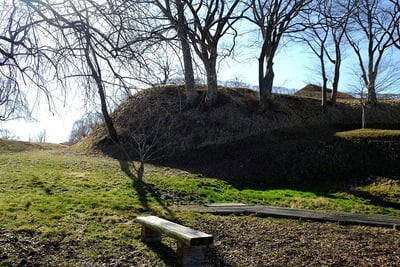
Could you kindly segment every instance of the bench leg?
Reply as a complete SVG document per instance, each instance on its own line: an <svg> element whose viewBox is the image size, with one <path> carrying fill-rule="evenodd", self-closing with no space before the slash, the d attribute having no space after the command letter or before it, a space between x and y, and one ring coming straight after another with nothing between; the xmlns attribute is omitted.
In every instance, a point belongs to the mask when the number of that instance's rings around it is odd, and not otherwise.
<svg viewBox="0 0 400 267"><path fill-rule="evenodd" d="M161 242L161 234L151 229L144 226L142 226L141 231L141 240L146 243L157 243Z"/></svg>
<svg viewBox="0 0 400 267"><path fill-rule="evenodd" d="M181 242L177 241L177 266L182 267L201 267L203 262L204 255L203 246L187 246Z"/></svg>

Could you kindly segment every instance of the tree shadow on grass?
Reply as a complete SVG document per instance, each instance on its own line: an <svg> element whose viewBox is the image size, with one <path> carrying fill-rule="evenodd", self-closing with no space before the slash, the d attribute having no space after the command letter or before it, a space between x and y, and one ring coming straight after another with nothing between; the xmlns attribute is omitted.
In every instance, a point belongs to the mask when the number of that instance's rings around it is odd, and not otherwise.
<svg viewBox="0 0 400 267"><path fill-rule="evenodd" d="M375 206L379 206L385 208L391 208L395 209L400 210L400 203L390 201L386 200L379 196L374 195L368 192L363 191L359 190L355 190L351 191L351 193L356 196L368 200L372 204Z"/></svg>
<svg viewBox="0 0 400 267"><path fill-rule="evenodd" d="M132 181L132 186L136 191L138 195L138 199L145 210L150 211L156 215L158 211L150 207L149 203L151 202L150 198L155 200L158 204L170 217L175 218L174 214L168 207L161 198L159 193L154 189L154 185L145 183L147 182L137 180L136 174L133 174L130 168L129 162L121 160L119 161L121 169Z"/></svg>

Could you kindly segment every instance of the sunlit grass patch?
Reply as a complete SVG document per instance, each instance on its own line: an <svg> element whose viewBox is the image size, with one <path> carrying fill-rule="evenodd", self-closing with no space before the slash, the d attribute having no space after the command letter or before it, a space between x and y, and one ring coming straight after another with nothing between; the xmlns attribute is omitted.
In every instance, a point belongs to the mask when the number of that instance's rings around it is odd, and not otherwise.
<svg viewBox="0 0 400 267"><path fill-rule="evenodd" d="M6 153L19 152L37 150L58 150L64 148L66 148L66 146L58 144L48 143L26 142L22 141L8 140L0 139L0 153Z"/></svg>
<svg viewBox="0 0 400 267"><path fill-rule="evenodd" d="M2 222L10 228L18 228L31 224L36 224L38 230L42 226L52 227L57 226L61 218L70 218L69 214L82 213L102 216L103 214L126 213L131 210L135 211L138 204L136 193L131 187L131 183L120 170L117 162L108 158L81 157L64 155L54 155L44 152L36 152L34 153L24 153L1 155L0 172L1 177L0 182L0 211L3 218Z"/></svg>
<svg viewBox="0 0 400 267"><path fill-rule="evenodd" d="M400 130L396 130L378 129L364 128L366 129L359 129L347 131L339 132L336 133L335 136L343 138L362 138L362 137L366 138L370 138L389 137L400 136Z"/></svg>
<svg viewBox="0 0 400 267"><path fill-rule="evenodd" d="M238 189L227 182L218 179L208 178L187 173L180 176L157 176L157 172L153 172L151 176L146 177L148 183L151 187L159 196L162 201L169 204L178 204L229 203L236 203L259 204L297 208L313 209L331 211L350 212L376 214L384 214L396 216L400 216L400 210L395 205L391 206L382 206L372 200L364 195L358 193L360 189L358 187L353 190L347 191L335 191L331 192L324 189L296 189L272 189L268 190L252 188L242 189ZM382 188L382 194L393 195L393 187L386 192ZM364 191L375 190L371 187L364 187Z"/></svg>

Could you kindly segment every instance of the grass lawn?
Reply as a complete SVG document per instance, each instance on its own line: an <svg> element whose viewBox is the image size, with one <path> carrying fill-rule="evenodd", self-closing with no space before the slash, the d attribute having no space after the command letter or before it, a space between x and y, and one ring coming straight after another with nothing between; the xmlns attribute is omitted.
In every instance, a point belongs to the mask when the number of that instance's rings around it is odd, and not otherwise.
<svg viewBox="0 0 400 267"><path fill-rule="evenodd" d="M0 141L0 266L102 266L170 266L174 260L172 250L174 241L166 238L163 247L150 248L139 241L140 229L134 219L137 215L156 214L214 234L216 238L216 245L210 252L210 266L237 266L284 265L296 266L308 257L310 265L322 262L318 255L307 255L313 249L300 243L321 242L321 254L326 252L325 260L331 264L349 263L357 265L366 259L365 253L371 252L371 260L384 265L388 262L399 262L400 234L395 230L303 222L253 217L223 217L179 211L176 205L224 202L242 202L302 208L382 214L400 217L400 181L383 178L372 179L370 183L345 192L307 191L284 189L259 190L253 189L238 189L225 181L176 169L146 165L144 183L137 183L126 163L107 157L78 155L60 146ZM340 240L352 247L355 259L345 258L348 252L341 250ZM333 246L338 248L331 251L323 243L333 239ZM344 258L334 258L341 253ZM261 232L266 238L261 241ZM311 242L311 236L318 239Z"/></svg>

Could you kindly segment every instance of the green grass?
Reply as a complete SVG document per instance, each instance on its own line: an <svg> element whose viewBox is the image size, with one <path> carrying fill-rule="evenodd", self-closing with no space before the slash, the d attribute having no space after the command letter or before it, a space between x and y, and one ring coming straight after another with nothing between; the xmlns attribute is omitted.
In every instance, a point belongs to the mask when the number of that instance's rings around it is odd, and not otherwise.
<svg viewBox="0 0 400 267"><path fill-rule="evenodd" d="M295 208L302 208L332 211L353 212L375 214L384 214L400 217L400 210L389 206L390 205L382 206L377 205L365 194L360 194L361 191L380 197L388 199L387 204L392 203L394 207L400 204L400 199L393 192L400 191L400 183L387 179L383 179L392 182L392 186L389 188L378 185L382 179L378 179L374 182L375 186L360 186L348 191L329 192L316 190L309 191L305 190L279 189L262 190L250 189L244 189L240 190L234 187L227 182L216 179L192 176L159 176L154 173L146 177L148 182L152 185L153 190L158 191L166 203L172 204L174 201L180 204L201 203L235 203L262 204ZM374 194L376 187L381 188L380 195Z"/></svg>
<svg viewBox="0 0 400 267"><path fill-rule="evenodd" d="M132 218L139 212L145 210L151 211L174 204L237 202L293 207L394 215L400 217L400 211L390 207L376 205L371 199L381 198L382 202L400 204L398 199L400 187L399 182L388 179L377 179L366 185L355 187L347 192L328 192L316 189L310 191L287 189L258 190L253 188L238 189L227 182L219 179L205 177L180 170L147 165L144 185L132 180L132 173L122 171L120 163L116 160L100 156L95 157L74 155L45 151L34 150L26 152L0 154L0 212L3 224L8 228L14 230L32 228L40 230L53 227L61 220L73 221L77 216L101 220L108 217ZM367 193L375 198L367 198Z"/></svg>
<svg viewBox="0 0 400 267"><path fill-rule="evenodd" d="M390 137L399 137L400 135L400 130L396 130L376 129L367 128L363 129L359 129L341 132L336 132L335 136L343 138L349 138L347 139L354 138L369 138Z"/></svg>
<svg viewBox="0 0 400 267"><path fill-rule="evenodd" d="M252 188L239 189L225 181L192 173L177 169L146 165L144 183L138 183L133 178L133 173L122 163L106 156L87 156L77 155L57 147L46 149L31 149L29 144L20 144L20 148L14 150L5 145L0 148L0 243L2 232L11 237L15 234L25 234L37 236L40 243L60 242L69 245L77 243L75 250L77 257L96 261L96 256L113 257L115 249L134 247L145 252L144 258L154 258L138 238L140 230L133 218L140 214L156 214L172 218L176 216L171 205L182 204L193 204L239 202L334 211L342 211L390 215L400 217L400 182L384 178L374 179L369 183L345 192L337 191L331 192L315 190L272 189L260 190ZM16 259L10 258L5 261L14 263ZM70 255L65 261L77 259Z"/></svg>
<svg viewBox="0 0 400 267"><path fill-rule="evenodd" d="M0 210L7 228L18 230L20 228L26 229L30 226L35 229L57 226L58 220L72 220L71 215L75 216L79 214L86 217L96 217L113 216L117 213L132 209L138 202L130 183L119 169L116 163L106 158L96 158L61 155L35 151L10 154L4 154L0 156L0 196Z"/></svg>

